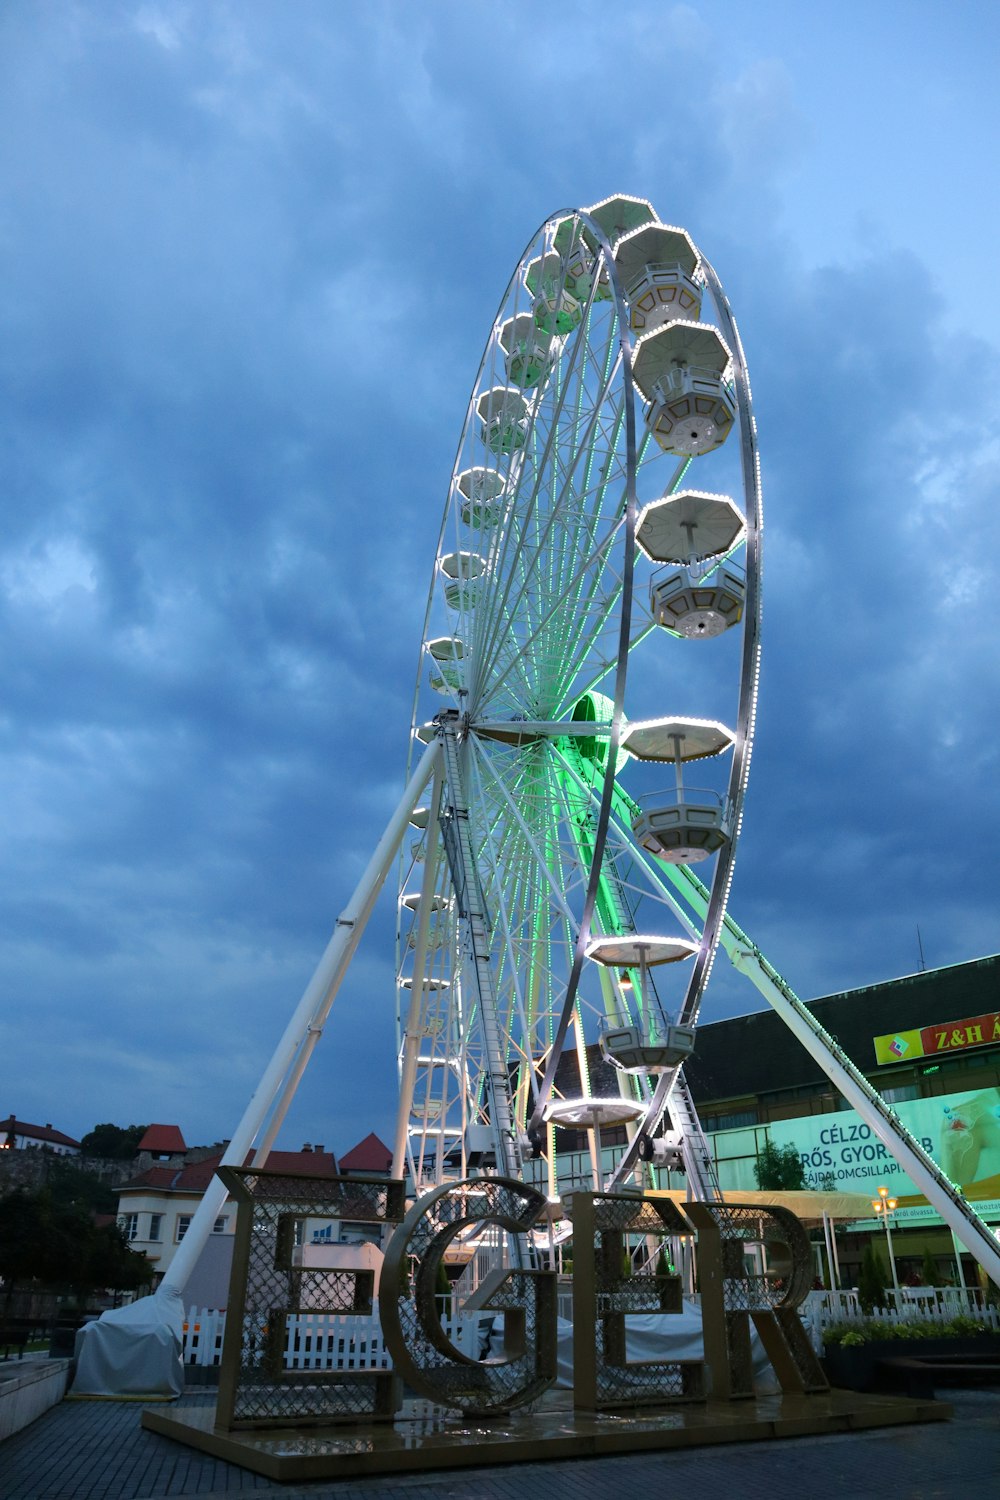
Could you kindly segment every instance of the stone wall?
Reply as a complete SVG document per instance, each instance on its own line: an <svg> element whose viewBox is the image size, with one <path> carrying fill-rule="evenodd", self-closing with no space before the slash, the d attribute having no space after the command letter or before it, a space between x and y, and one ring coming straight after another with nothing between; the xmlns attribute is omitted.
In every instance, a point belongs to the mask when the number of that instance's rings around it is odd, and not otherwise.
<svg viewBox="0 0 1000 1500"><path fill-rule="evenodd" d="M52 1172L69 1167L78 1169L114 1187L129 1179L137 1170L135 1161L98 1158L83 1155L65 1156L40 1148L10 1149L0 1151L0 1195L22 1188L34 1191L44 1186Z"/></svg>

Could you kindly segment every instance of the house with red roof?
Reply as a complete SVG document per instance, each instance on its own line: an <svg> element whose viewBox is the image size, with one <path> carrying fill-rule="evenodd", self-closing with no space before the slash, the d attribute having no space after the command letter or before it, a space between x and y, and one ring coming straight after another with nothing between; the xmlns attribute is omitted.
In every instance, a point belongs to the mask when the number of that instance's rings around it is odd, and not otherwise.
<svg viewBox="0 0 1000 1500"><path fill-rule="evenodd" d="M12 1114L0 1122L0 1149L46 1149L58 1155L78 1155L82 1147L79 1141L55 1129L51 1124L35 1125L18 1119Z"/></svg>
<svg viewBox="0 0 1000 1500"><path fill-rule="evenodd" d="M132 1249L143 1252L155 1266L155 1281L159 1281L169 1265L222 1158L224 1147L211 1151L188 1147L181 1158L173 1152L168 1164L155 1162L118 1188L118 1220ZM296 1175L333 1177L339 1172L335 1154L308 1143L299 1151L272 1150L267 1161L268 1169ZM230 1198L215 1221L212 1235L231 1236L235 1230L235 1205ZM182 1137L177 1126L151 1126L139 1148L148 1149L147 1138L154 1130L153 1144L161 1142L168 1146ZM250 1165L253 1153L249 1152L244 1163Z"/></svg>
<svg viewBox="0 0 1000 1500"><path fill-rule="evenodd" d="M183 1156L188 1150L179 1126L170 1124L150 1124L137 1146L137 1154L149 1153L153 1161L168 1160L175 1156Z"/></svg>
<svg viewBox="0 0 1000 1500"><path fill-rule="evenodd" d="M373 1131L340 1158L340 1170L343 1175L390 1176L392 1165L392 1151Z"/></svg>

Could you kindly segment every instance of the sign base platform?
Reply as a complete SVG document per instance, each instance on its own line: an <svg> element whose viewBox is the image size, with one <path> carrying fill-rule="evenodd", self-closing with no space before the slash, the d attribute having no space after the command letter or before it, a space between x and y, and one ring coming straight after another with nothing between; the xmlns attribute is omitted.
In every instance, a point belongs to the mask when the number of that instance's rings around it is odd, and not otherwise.
<svg viewBox="0 0 1000 1500"><path fill-rule="evenodd" d="M425 1401L406 1401L392 1424L227 1431L215 1429L215 1406L146 1410L141 1426L278 1482L321 1480L614 1454L855 1431L879 1427L950 1419L953 1409L944 1402L835 1390L807 1396L760 1396L747 1401L709 1402L623 1413L574 1413L571 1391L550 1391L534 1410L501 1417L472 1419Z"/></svg>

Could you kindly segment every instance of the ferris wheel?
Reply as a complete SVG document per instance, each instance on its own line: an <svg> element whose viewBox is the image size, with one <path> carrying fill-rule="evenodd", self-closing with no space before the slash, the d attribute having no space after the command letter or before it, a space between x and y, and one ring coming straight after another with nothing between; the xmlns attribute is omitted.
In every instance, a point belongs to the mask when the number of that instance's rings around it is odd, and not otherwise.
<svg viewBox="0 0 1000 1500"><path fill-rule="evenodd" d="M397 1017L400 1094L392 1175L409 1174L416 1192L491 1170L547 1188L552 1232L565 1186L611 1190L635 1173L682 1164L692 1198L720 1194L684 1075L718 943L998 1285L1000 1265L994 1233L727 911L753 740L759 660L760 476L747 370L737 327L715 271L684 230L662 223L648 200L619 196L547 219L522 255L496 315L468 404L433 564L415 692L408 782L231 1137L220 1165L264 1168L387 877L398 856ZM179 1297L228 1195L215 1175L156 1294L162 1304ZM559 1129L585 1135L590 1171L556 1172ZM612 1172L602 1168L610 1128L627 1137Z"/></svg>
<svg viewBox="0 0 1000 1500"><path fill-rule="evenodd" d="M488 1166L515 1178L542 1157L554 1195L556 1131L586 1131L594 1186L601 1187L601 1133L624 1127L628 1144L611 1181L680 1152L696 1195L712 1194L712 1175L683 1076L726 910L752 745L759 655L760 482L749 385L739 334L716 274L684 230L662 223L647 200L621 195L549 218L526 247L499 307L468 404L434 558L414 700L410 756L435 739L441 752L425 804L415 810L399 866L397 975L400 1100L394 1171L409 1170L418 1189ZM615 1070L616 1093L592 1086L594 1043Z"/></svg>

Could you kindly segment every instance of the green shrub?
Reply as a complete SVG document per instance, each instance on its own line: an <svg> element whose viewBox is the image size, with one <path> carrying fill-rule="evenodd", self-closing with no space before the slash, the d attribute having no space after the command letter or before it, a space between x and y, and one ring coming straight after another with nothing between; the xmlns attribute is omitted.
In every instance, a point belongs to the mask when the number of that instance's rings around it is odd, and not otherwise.
<svg viewBox="0 0 1000 1500"><path fill-rule="evenodd" d="M858 1283L858 1295L862 1310L869 1315L875 1308L883 1308L886 1303L885 1292L887 1277L883 1261L873 1242L869 1241L862 1254Z"/></svg>
<svg viewBox="0 0 1000 1500"><path fill-rule="evenodd" d="M987 1331L986 1325L967 1315L957 1315L943 1327L949 1336L965 1336L976 1335Z"/></svg>
<svg viewBox="0 0 1000 1500"><path fill-rule="evenodd" d="M822 1332L824 1347L836 1345L855 1347L874 1341L911 1341L947 1337L969 1337L992 1331L984 1324L966 1315L960 1315L946 1323L936 1323L927 1319L885 1321L878 1319L867 1319L861 1322L833 1324Z"/></svg>

